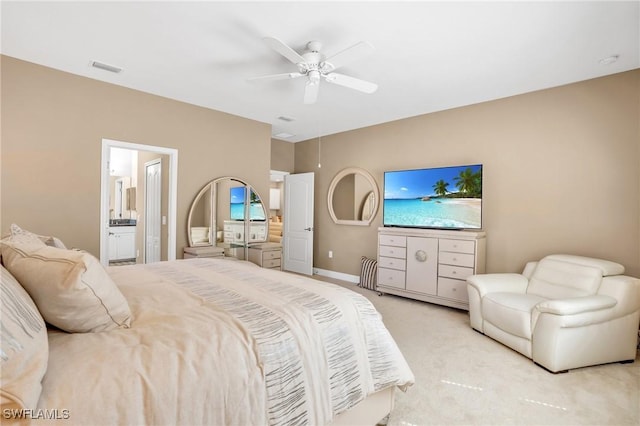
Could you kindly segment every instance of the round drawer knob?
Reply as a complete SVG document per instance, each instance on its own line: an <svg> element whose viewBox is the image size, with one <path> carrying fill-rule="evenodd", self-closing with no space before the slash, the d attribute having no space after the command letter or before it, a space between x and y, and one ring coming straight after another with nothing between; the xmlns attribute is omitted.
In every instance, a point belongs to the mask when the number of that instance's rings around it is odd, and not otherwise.
<svg viewBox="0 0 640 426"><path fill-rule="evenodd" d="M424 262L427 260L427 256L426 252L422 250L418 250L415 254L415 259L419 262Z"/></svg>

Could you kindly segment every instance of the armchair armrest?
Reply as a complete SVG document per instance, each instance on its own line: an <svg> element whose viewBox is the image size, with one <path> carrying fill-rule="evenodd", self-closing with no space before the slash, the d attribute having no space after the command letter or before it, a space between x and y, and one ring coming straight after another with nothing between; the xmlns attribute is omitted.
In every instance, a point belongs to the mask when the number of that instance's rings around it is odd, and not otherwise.
<svg viewBox="0 0 640 426"><path fill-rule="evenodd" d="M496 273L494 274L481 274L469 276L467 279L467 283L476 289L482 298L486 293L499 292L525 293L528 283L528 279L521 274L511 273Z"/></svg>
<svg viewBox="0 0 640 426"><path fill-rule="evenodd" d="M618 302L615 309L620 317L621 316L640 310L640 279L622 275L612 276L604 277L597 295L604 295L615 298Z"/></svg>
<svg viewBox="0 0 640 426"><path fill-rule="evenodd" d="M540 303L534 308L541 313L548 313L558 315L574 315L587 312L591 312L611 308L615 306L618 302L613 297L602 295L594 295L592 296L580 297L568 299L562 299L548 300Z"/></svg>
<svg viewBox="0 0 640 426"><path fill-rule="evenodd" d="M619 309L620 305L616 299L610 296L604 295L594 295L589 296L566 299L547 300L536 305L532 312L532 325L537 331L538 323L545 316L547 321L552 321L557 328L565 328L582 327L606 322L614 320L623 316Z"/></svg>

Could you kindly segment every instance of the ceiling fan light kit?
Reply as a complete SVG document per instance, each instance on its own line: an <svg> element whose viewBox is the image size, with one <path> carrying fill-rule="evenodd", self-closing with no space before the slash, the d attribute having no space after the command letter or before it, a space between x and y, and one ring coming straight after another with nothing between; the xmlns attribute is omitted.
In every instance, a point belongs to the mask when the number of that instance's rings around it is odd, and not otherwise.
<svg viewBox="0 0 640 426"><path fill-rule="evenodd" d="M264 37L264 42L274 50L296 65L298 72L291 72L250 78L249 80L276 80L297 78L305 76L307 79L303 101L306 105L316 103L320 82L323 78L326 82L357 90L369 94L376 92L378 86L374 83L346 75L332 72L336 69L348 63L370 54L374 49L370 43L362 41L327 58L321 53L322 45L319 41L311 41L307 43L307 49L304 53L300 54L280 40L273 37Z"/></svg>

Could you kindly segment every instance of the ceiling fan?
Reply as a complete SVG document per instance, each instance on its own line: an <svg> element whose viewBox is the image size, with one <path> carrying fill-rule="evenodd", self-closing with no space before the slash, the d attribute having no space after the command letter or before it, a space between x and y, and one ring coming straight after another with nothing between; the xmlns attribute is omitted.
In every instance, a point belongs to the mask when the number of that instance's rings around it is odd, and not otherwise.
<svg viewBox="0 0 640 426"><path fill-rule="evenodd" d="M312 104L316 102L318 96L319 86L321 80L370 94L376 91L379 86L373 83L346 75L332 72L346 64L371 53L375 49L370 43L362 41L327 58L321 53L322 45L320 41L311 41L306 45L307 49L304 53L300 54L280 40L273 37L265 37L263 42L297 66L297 72L292 72L248 78L251 80L279 80L306 77L307 81L305 86L304 99L304 104Z"/></svg>

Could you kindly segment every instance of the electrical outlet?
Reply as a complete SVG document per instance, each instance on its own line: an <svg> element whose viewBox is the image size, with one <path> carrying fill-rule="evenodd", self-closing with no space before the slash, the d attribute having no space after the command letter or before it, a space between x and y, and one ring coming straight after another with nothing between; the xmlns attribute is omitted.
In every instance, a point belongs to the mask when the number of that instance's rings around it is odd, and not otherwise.
<svg viewBox="0 0 640 426"><path fill-rule="evenodd" d="M328 251L328 256L329 258L333 258L333 251L331 250Z"/></svg>

